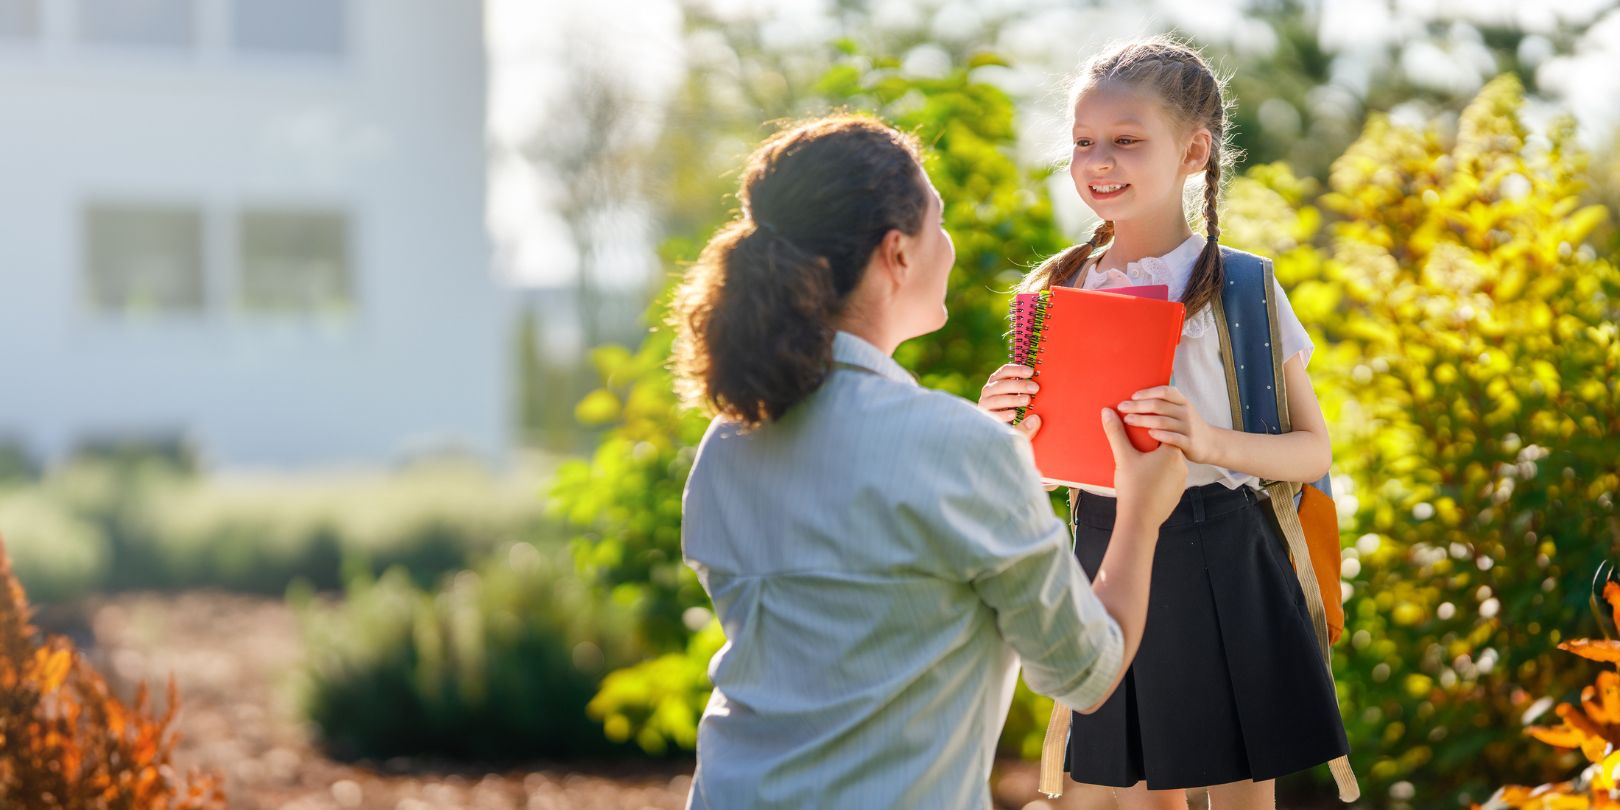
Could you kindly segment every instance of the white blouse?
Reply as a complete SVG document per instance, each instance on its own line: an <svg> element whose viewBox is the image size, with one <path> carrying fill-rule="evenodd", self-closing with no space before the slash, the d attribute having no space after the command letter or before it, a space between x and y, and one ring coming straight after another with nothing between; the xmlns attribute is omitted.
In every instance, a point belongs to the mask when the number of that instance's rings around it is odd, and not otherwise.
<svg viewBox="0 0 1620 810"><path fill-rule="evenodd" d="M1171 384L1182 393L1211 427L1232 429L1229 395L1213 313L1208 306L1187 318L1175 356ZM1196 233L1166 255L1129 263L1124 270L1096 271L1094 264L1101 254L1089 261L1083 289L1107 289L1117 287L1158 284L1168 285L1170 301L1180 300L1207 239ZM1315 346L1295 314L1284 290L1274 279L1278 325L1284 362L1298 354L1307 366ZM1259 478L1249 473L1188 461L1187 488L1218 482L1232 490L1245 485L1258 488ZM1099 494L1114 495L1112 488L1082 487Z"/></svg>

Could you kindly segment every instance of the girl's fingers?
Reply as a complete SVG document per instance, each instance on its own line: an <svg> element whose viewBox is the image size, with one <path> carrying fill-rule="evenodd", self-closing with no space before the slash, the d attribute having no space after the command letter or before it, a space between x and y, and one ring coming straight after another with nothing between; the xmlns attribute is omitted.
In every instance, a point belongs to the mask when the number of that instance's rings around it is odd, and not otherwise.
<svg viewBox="0 0 1620 810"><path fill-rule="evenodd" d="M981 399L990 396L1012 394L1032 394L1039 390L1039 384L1027 379L1009 378L988 383L982 388Z"/></svg>
<svg viewBox="0 0 1620 810"><path fill-rule="evenodd" d="M1146 400L1134 400L1121 403L1117 409L1123 415L1137 414L1149 414L1164 415L1179 418L1185 418L1186 410L1185 406L1161 399L1150 399Z"/></svg>
<svg viewBox="0 0 1620 810"><path fill-rule="evenodd" d="M1184 453L1188 452L1190 445L1190 440L1186 435L1175 431L1155 429L1148 432L1150 436L1164 444L1173 446L1179 449Z"/></svg>
<svg viewBox="0 0 1620 810"><path fill-rule="evenodd" d="M1158 386L1141 390L1132 395L1132 400L1163 400L1182 405L1188 404L1185 398L1174 386Z"/></svg>
<svg viewBox="0 0 1620 810"><path fill-rule="evenodd" d="M985 410L988 414L999 421L1006 423L1011 423L1016 416L1016 411L1012 409L1002 409L1000 410Z"/></svg>
<svg viewBox="0 0 1620 810"><path fill-rule="evenodd" d="M1005 395L988 396L981 399L979 403L980 407L987 410L996 410L1011 409L1028 405L1031 400L1028 394L1007 394Z"/></svg>
<svg viewBox="0 0 1620 810"><path fill-rule="evenodd" d="M1004 365L991 374L988 380L992 382L1004 379L1027 379L1033 376L1034 371L1031 367L1010 363Z"/></svg>
<svg viewBox="0 0 1620 810"><path fill-rule="evenodd" d="M1185 421L1170 416L1142 414L1130 414L1125 417L1124 421L1128 425L1153 429L1174 431L1180 433L1187 433L1188 427Z"/></svg>

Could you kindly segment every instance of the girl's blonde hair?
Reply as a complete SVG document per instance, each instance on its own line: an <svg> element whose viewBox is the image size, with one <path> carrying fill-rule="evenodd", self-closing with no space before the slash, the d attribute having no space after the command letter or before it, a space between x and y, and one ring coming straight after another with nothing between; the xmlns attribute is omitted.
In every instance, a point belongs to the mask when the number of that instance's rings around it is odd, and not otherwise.
<svg viewBox="0 0 1620 810"><path fill-rule="evenodd" d="M1235 151L1227 142L1230 135L1228 107L1224 92L1224 81L1194 48L1169 37L1159 36L1118 45L1089 59L1076 78L1070 96L1070 111L1083 93L1106 82L1119 82L1153 93L1183 132L1202 126L1212 135L1211 151L1205 170L1202 214L1208 241L1198 259L1182 299L1190 316L1212 300L1223 282L1224 272L1218 240L1220 232L1217 209L1223 172L1235 161ZM1022 292L1036 291L1068 283L1095 251L1113 239L1114 223L1106 220L1098 223L1089 240L1052 256L1027 275L1020 288Z"/></svg>

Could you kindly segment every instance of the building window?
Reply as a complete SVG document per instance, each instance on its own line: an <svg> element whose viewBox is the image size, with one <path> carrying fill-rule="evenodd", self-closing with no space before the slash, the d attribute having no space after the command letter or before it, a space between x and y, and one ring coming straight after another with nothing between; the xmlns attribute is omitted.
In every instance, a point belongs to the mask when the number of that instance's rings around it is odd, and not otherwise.
<svg viewBox="0 0 1620 810"><path fill-rule="evenodd" d="M78 13L79 36L83 41L99 45L190 49L196 42L196 26L194 0L79 0Z"/></svg>
<svg viewBox="0 0 1620 810"><path fill-rule="evenodd" d="M205 306L203 223L200 211L196 207L93 204L85 212L85 267L88 302L92 311L107 315L200 314Z"/></svg>
<svg viewBox="0 0 1620 810"><path fill-rule="evenodd" d="M40 7L40 0L0 0L0 43L38 40L41 34Z"/></svg>
<svg viewBox="0 0 1620 810"><path fill-rule="evenodd" d="M345 50L347 23L347 0L232 0L232 36L235 47L245 52L298 54L339 57Z"/></svg>
<svg viewBox="0 0 1620 810"><path fill-rule="evenodd" d="M249 209L240 214L238 307L246 312L274 314L307 314L345 312L351 307L352 297L348 219L340 212L278 209Z"/></svg>

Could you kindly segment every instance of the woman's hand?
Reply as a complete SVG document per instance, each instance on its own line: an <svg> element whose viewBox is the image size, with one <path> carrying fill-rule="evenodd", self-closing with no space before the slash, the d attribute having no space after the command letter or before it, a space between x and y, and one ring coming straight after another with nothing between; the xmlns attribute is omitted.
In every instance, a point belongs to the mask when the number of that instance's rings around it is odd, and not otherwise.
<svg viewBox="0 0 1620 810"><path fill-rule="evenodd" d="M1117 414L1105 408L1101 414L1103 427L1115 460L1115 484L1119 520L1151 532L1145 536L1156 539L1158 527L1167 519L1181 499L1188 471L1184 454L1178 447L1167 442L1149 453L1138 452L1131 443ZM1121 524L1116 522L1116 532Z"/></svg>
<svg viewBox="0 0 1620 810"><path fill-rule="evenodd" d="M1189 461L1205 464L1214 464L1214 429L1207 424L1181 392L1171 386L1160 386L1136 392L1129 401L1121 403L1118 408L1127 425L1147 428L1151 437L1163 443L1178 447Z"/></svg>
<svg viewBox="0 0 1620 810"><path fill-rule="evenodd" d="M1016 416L1016 409L1029 405L1033 394L1038 391L1039 385L1032 380L1034 370L1030 367L1009 363L996 370L988 379L981 392L977 406L1004 423L1011 423ZM1039 416L1031 415L1015 426L1028 437L1032 437L1039 429L1041 421Z"/></svg>

